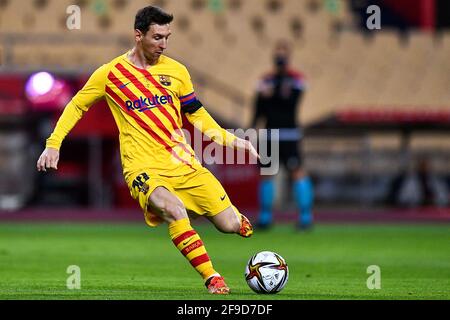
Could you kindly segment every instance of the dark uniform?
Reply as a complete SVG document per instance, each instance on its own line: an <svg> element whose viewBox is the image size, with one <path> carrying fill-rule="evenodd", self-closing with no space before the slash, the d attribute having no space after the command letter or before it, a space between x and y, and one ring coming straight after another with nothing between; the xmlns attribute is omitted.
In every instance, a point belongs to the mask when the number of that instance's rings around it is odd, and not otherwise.
<svg viewBox="0 0 450 320"><path fill-rule="evenodd" d="M290 70L283 74L279 73L272 73L265 76L259 81L255 106L256 108L253 121L254 128L259 118L264 118L266 122L265 128L270 129L279 129L279 133L280 143L279 147L280 157L280 164L284 165L288 170L292 170L297 169L302 166L302 161L300 149L300 142L302 134L297 122L297 107L302 99L305 88L304 76L300 73L295 71ZM268 143L268 154L270 157L270 143ZM269 165L259 164L264 167ZM267 163L265 160L261 162Z"/></svg>
<svg viewBox="0 0 450 320"><path fill-rule="evenodd" d="M257 123L258 119L263 118L266 122L265 129L279 129L279 155L272 155L270 150L272 142L267 140L267 156L262 151L260 166L265 167L271 166L273 160L278 158L281 165L291 172L302 167L301 144L302 133L297 122L297 111L305 90L305 83L304 76L299 72L294 71L288 68L288 58L286 48L284 46L284 54L277 54L274 61L277 71L264 76L259 82L255 106L256 108L253 121L253 128ZM297 225L299 229L308 229L312 226L313 218L312 212L313 202L313 186L311 180L308 176L295 177L292 183L293 195L299 209ZM259 185L259 204L260 210L258 218L258 226L263 229L268 227L273 223L272 213L275 194L275 185L273 179L262 179ZM270 131L267 138L271 137Z"/></svg>

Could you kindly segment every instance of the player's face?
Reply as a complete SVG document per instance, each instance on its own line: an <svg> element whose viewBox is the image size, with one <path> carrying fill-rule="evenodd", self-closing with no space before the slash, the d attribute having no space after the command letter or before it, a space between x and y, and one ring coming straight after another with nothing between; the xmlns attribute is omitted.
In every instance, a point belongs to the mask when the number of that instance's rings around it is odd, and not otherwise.
<svg viewBox="0 0 450 320"><path fill-rule="evenodd" d="M289 62L290 54L289 48L284 45L280 45L276 47L274 54L274 63L276 67L279 71L282 71L286 69Z"/></svg>
<svg viewBox="0 0 450 320"><path fill-rule="evenodd" d="M171 34L170 28L169 24L162 25L152 24L147 33L144 35L141 33L137 40L140 44L142 48L145 57L148 61L152 62L156 62L163 53L167 48L169 38Z"/></svg>

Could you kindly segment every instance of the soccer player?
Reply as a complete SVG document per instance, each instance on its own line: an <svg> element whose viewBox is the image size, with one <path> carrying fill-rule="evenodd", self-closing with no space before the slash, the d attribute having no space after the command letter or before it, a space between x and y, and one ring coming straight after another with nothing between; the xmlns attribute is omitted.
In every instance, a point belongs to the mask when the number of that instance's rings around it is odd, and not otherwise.
<svg viewBox="0 0 450 320"><path fill-rule="evenodd" d="M220 232L235 233L246 238L252 235L253 229L248 219L233 206L224 189L216 178L198 162L182 131L182 112L189 121L215 142L259 157L251 143L235 136L220 127L208 113L196 95L188 71L184 65L164 55L171 34L170 25L174 17L155 6L148 6L138 11L135 20L135 46L129 51L98 68L83 87L66 106L53 132L46 142L46 147L37 162L38 171L57 168L62 141L93 103L102 98L106 100L118 126L123 173L133 198L138 201L144 213L146 223L153 227L163 222L168 223L168 230L173 243L202 277L209 292L213 294L228 294L230 290L223 278L214 268L201 239L190 223L189 215L202 215L207 217Z"/></svg>
<svg viewBox="0 0 450 320"><path fill-rule="evenodd" d="M311 228L313 221L312 211L313 203L313 186L302 165L300 146L302 134L297 122L297 109L305 90L305 82L303 74L289 67L289 62L291 51L290 45L286 42L281 40L275 46L273 59L274 65L274 70L266 75L259 80L255 103L255 111L252 124L255 128L262 119L267 129L279 129L279 161L288 171L293 182L292 188L299 211L297 226L300 230ZM273 221L272 213L275 194L274 180L272 176L261 176L261 181L259 187L259 202L260 210L258 218L258 227L264 229L270 227ZM261 160L260 166L264 167L266 162ZM272 144L268 140L268 153Z"/></svg>

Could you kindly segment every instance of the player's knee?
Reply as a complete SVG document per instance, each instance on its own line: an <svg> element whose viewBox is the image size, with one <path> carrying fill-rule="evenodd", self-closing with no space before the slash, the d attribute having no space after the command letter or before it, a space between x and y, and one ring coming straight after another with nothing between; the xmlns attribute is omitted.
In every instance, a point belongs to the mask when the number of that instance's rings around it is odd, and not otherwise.
<svg viewBox="0 0 450 320"><path fill-rule="evenodd" d="M174 220L178 220L183 219L188 217L187 212L184 206L181 202L177 201L169 201L164 204L163 208L162 208L165 214L170 218Z"/></svg>
<svg viewBox="0 0 450 320"><path fill-rule="evenodd" d="M188 217L187 212L185 208L183 203L176 197L170 194L166 190L162 189L157 189L150 195L150 200L152 207L155 207L160 214L166 221L170 222L174 220L179 220Z"/></svg>

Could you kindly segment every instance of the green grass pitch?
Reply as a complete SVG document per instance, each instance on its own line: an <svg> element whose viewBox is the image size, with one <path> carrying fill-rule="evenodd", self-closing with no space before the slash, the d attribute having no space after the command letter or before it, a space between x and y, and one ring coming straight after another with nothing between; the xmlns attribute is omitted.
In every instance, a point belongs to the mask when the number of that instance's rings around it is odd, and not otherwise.
<svg viewBox="0 0 450 320"><path fill-rule="evenodd" d="M268 232L257 232L251 239L243 239L238 236L221 234L208 224L194 225L204 242L215 267L224 276L232 290L232 294L228 296L213 296L208 294L201 279L171 243L166 227L148 228L143 224L44 224L2 223L0 227L0 299L185 299L189 300L222 299L280 299L284 300L295 299L450 299L450 225L317 225L313 231L308 233L296 233L292 225L280 225ZM289 281L284 290L277 295L257 295L248 288L243 276L245 265L251 255L261 250L272 250L284 256L290 269ZM81 268L81 290L70 290L66 288L67 267L75 264ZM366 284L368 276L367 267L371 265L378 265L381 270L381 289L369 290Z"/></svg>

